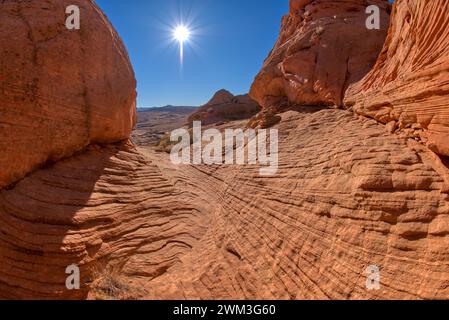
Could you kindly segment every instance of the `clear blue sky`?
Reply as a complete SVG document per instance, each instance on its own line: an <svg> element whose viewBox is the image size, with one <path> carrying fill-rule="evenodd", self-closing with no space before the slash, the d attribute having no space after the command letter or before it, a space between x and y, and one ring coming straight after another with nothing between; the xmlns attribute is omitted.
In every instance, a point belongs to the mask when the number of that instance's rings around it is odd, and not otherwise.
<svg viewBox="0 0 449 320"><path fill-rule="evenodd" d="M275 42L279 33L281 17L288 12L288 0L106 0L96 0L116 28L126 45L135 71L138 84L138 107L154 107L166 105L201 105L208 101L216 90L224 88L236 94L247 93L254 78ZM190 22L192 30L192 43L186 44L184 65L181 73L178 44L170 41L172 37L170 26L179 23L182 14L184 22Z"/></svg>

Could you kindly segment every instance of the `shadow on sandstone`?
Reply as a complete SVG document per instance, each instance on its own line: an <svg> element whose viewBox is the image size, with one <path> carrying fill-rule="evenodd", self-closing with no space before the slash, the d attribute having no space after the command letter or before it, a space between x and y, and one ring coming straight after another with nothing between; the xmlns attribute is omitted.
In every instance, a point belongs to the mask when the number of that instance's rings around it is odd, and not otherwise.
<svg viewBox="0 0 449 320"><path fill-rule="evenodd" d="M116 170L120 170L112 159L118 155L120 151L128 151L131 146L125 143L119 143L105 147L91 146L85 153L48 165L25 178L9 189L0 191L0 275L0 298L13 298L17 299L38 297L44 299L66 298L79 299L87 296L93 258L101 248L102 241L92 233L103 229L114 222L106 212L93 212L98 205L118 201L114 197L114 191L107 185L114 182ZM81 273L81 290L66 290L66 268L73 264L80 265ZM102 198L97 197L94 192L102 194Z"/></svg>

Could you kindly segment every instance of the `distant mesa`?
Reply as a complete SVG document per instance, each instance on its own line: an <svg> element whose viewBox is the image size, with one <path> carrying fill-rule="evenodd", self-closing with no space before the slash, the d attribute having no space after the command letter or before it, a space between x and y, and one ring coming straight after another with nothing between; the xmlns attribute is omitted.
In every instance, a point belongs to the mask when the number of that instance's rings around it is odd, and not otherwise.
<svg viewBox="0 0 449 320"><path fill-rule="evenodd" d="M235 96L227 90L222 89L215 93L211 100L209 102L202 106L188 118L189 126L195 121L201 121L203 125L209 125L221 122L246 119L250 118L255 115L260 111L260 107L255 101L250 98L248 94Z"/></svg>

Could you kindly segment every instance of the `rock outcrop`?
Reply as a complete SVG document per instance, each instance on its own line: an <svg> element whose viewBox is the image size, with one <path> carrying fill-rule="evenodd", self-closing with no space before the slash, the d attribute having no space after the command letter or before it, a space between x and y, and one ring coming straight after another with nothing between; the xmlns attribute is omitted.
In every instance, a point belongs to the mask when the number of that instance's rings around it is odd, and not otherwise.
<svg viewBox="0 0 449 320"><path fill-rule="evenodd" d="M193 121L201 121L203 125L209 125L225 121L238 120L250 118L260 111L260 106L247 95L243 95L235 96L228 91L223 89L215 93L211 100L188 117L188 122L191 126Z"/></svg>
<svg viewBox="0 0 449 320"><path fill-rule="evenodd" d="M120 39L107 19L92 0L45 0L37 1L7 0L0 2L0 188L4 187L16 182L40 166L72 155L92 143L110 143L128 138L135 122L135 100L136 96L134 74L125 49ZM76 5L80 8L81 26L79 30L68 30L65 24L67 16L66 9L70 5Z"/></svg>
<svg viewBox="0 0 449 320"><path fill-rule="evenodd" d="M386 0L369 1L369 4L378 5L381 9L381 30L367 30L366 25L367 15L365 11L368 5L367 1L361 0L346 0L342 1L320 0L290 0L290 14L283 18L281 30L278 40L251 87L250 96L255 100L267 111L267 108L273 114L292 104L307 105L342 105L344 92L350 84L359 80L367 73L375 62L385 40L388 26L390 6Z"/></svg>
<svg viewBox="0 0 449 320"><path fill-rule="evenodd" d="M151 288L147 297L160 299L446 299L449 295L449 195L441 192L445 183L441 169L433 158L433 153L416 141L387 134L383 125L371 119L356 116L347 110L327 109L311 112L307 106L301 111L289 111L280 115L282 119L274 128L279 130L279 170L275 176L261 177L257 166L193 166L174 168L181 182L176 185L187 190L203 189L214 190L204 194L214 206L210 225L203 239L175 265L158 278L142 283L144 287ZM378 266L380 273L380 290L370 290L366 285L370 272L369 266ZM164 161L155 161L159 165Z"/></svg>
<svg viewBox="0 0 449 320"><path fill-rule="evenodd" d="M393 11L391 25L387 40L380 56L375 66L364 79L350 87L346 95L345 104L359 114L371 117L383 123L389 123L393 130L397 128L410 136L418 138L427 143L428 147L435 152L449 157L449 2L445 0L424 1L406 0L397 0Z"/></svg>
<svg viewBox="0 0 449 320"><path fill-rule="evenodd" d="M0 3L0 264L0 298L86 298L93 264L112 261L109 256L115 254L117 263L130 251L135 253L146 245L148 237L138 234L145 228L165 228L162 224L152 227L150 222L143 223L142 219L154 214L169 215L173 213L169 206L172 201L160 195L171 185L161 178L154 166L124 141L115 146L95 147L95 144L106 144L128 139L135 121L136 84L133 71L124 46L108 20L92 0L72 0L12 1L7 0ZM66 269L71 263L81 266L82 289L70 291L66 287ZM66 8L70 5L78 5L81 16L81 29L72 31L66 28ZM154 268L146 268L148 272L156 274L168 261L152 259ZM163 250L169 250L170 258L183 245L165 245ZM151 242L153 246L164 241L159 230L158 240ZM151 201L151 192L161 207Z"/></svg>
<svg viewBox="0 0 449 320"><path fill-rule="evenodd" d="M324 14L319 22L329 20L332 10L347 8L346 14L360 18L367 1L318 1L291 0L291 15L285 19L279 41L254 83L251 94L263 107L265 114L278 114L274 128L279 130L279 172L273 177L261 177L257 166L227 167L195 166L189 170L182 169L177 175L181 176L196 169L203 176L198 186L208 185L217 189L217 179L223 182L211 202L217 202L208 231L198 245L163 275L143 284L152 288L150 298L214 299L448 299L449 275L449 163L416 141L405 136L387 134L396 130L397 124L392 122L386 127L375 120L386 122L394 118L382 118L398 110L404 113L399 127L419 129L416 113L426 118L431 149L444 153L444 141L446 105L443 101L447 83L446 64L442 54L446 52L448 1L397 1L390 34L382 54L373 71L360 83L351 88L348 101L362 117L347 110L331 109L316 110L317 105L341 105L346 87L369 70L369 63L360 63L360 72L349 72L349 78L332 76L336 82L317 87L322 90L308 90L309 82L298 78L311 65L307 80L341 66L339 50L346 45L335 45L337 40L358 31L355 24L345 29L337 23L331 46L327 48L333 55L328 62L304 64L313 45L304 46L293 34L306 28L308 16ZM371 290L367 285L372 267L379 268L380 290ZM284 109L291 108L292 104L311 104L315 107L304 106L279 114ZM362 29L357 36L363 39L371 36ZM293 24L296 13L306 21ZM378 3L386 12L389 6L383 1ZM373 64L377 56L373 49L370 60ZM288 51L298 53L287 60ZM373 42L363 50L372 50Z"/></svg>
<svg viewBox="0 0 449 320"><path fill-rule="evenodd" d="M348 110L330 109L326 105L340 104L345 87L365 72L363 65L374 53L372 47L361 52L354 41L354 53L344 44L341 57L337 49L347 32L351 41L365 34L371 47L376 45L384 30L371 37L357 28L363 1L291 0L291 16L286 18L280 40L252 89L266 111L279 114L272 124L279 134L279 167L275 176L261 176L258 165L174 165L166 154L147 147L137 148L128 141L134 120L135 81L129 61L119 38L92 0L72 0L84 11L86 31L67 31L55 22L59 14L64 18L66 0L8 1L0 2L0 25L14 26L0 32L0 85L0 145L3 149L0 158L0 298L80 299L85 298L230 299L449 299L449 162L408 136L387 134L399 126L391 120L386 128L376 114L363 111L379 93L382 83L361 89L375 76L371 74L349 90L348 104L362 116ZM448 5L443 1L427 2L398 1L394 16L396 20L406 7L419 16L425 14L428 24L421 21L425 37L407 45L411 53L427 43L432 49L402 60L416 75L414 88L407 72L393 82L395 90L413 88L419 91L396 93L401 100L389 99L392 109L413 115L405 109L416 101L423 101L423 109L410 109L418 114L434 113L425 131L434 150L444 150L436 132L444 131L445 66L438 49L445 50L446 29L434 22L446 21ZM344 79L340 81L338 68L321 59L306 76L317 74L318 88L314 94L287 69L309 55L345 61ZM253 103L246 97L236 97L222 90L200 111L198 120L234 119L235 110L223 106ZM374 71L386 79L393 52L404 50L393 29ZM66 268L74 264L80 267L81 290L68 290ZM380 290L367 288L370 266L380 271ZM243 128L248 121L213 122L218 129ZM315 27L323 26L318 43L310 42ZM371 0L385 10L389 7L384 1ZM419 120L409 122L416 131ZM411 68L422 65L425 72ZM428 65L420 62L435 57ZM66 43L64 32L73 43ZM435 34L424 32L428 26ZM264 120L254 126L268 125ZM74 63L65 66L62 60Z"/></svg>
<svg viewBox="0 0 449 320"><path fill-rule="evenodd" d="M0 190L0 299L85 299L90 292L93 298L102 293L114 299L122 296L111 296L111 287L103 288L104 292L93 293L92 283L107 270L111 269L124 278L123 294L134 298L137 292L132 280L141 278L150 279L156 278L179 261L179 257L189 251L203 235L208 224L208 216L201 213L185 200L186 196L175 190L173 182L164 176L153 160L140 153L128 142L103 147L91 146L82 154L62 161L33 173L18 183L12 190ZM69 290L66 286L66 268L74 263L80 268L81 283L80 290Z"/></svg>

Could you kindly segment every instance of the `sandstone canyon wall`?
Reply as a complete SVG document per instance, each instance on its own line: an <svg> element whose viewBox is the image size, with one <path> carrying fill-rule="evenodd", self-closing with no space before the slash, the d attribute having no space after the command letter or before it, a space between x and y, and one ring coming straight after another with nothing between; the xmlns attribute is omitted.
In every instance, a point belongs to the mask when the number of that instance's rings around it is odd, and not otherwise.
<svg viewBox="0 0 449 320"><path fill-rule="evenodd" d="M204 218L175 191L173 185L147 157L139 153L127 140L134 124L136 91L133 71L124 46L109 22L92 0L59 0L13 1L0 1L0 282L0 299L49 299L86 298L97 273L102 274L110 264L121 275L156 277L178 261L178 255L189 250L203 233ZM80 6L81 30L65 29L66 7L73 4ZM68 290L66 268L73 264L81 268L81 290ZM133 285L129 282L122 285L121 291ZM116 290L109 284L104 293Z"/></svg>
<svg viewBox="0 0 449 320"><path fill-rule="evenodd" d="M1 1L0 20L0 147L2 153L0 160L0 188L15 182L45 163L61 159L82 150L91 143L107 143L127 139L135 123L135 101L136 95L134 74L124 45L107 19L93 1L55 1L51 0L31 1ZM80 30L68 30L65 25L66 9L68 5L78 5L81 11L82 26Z"/></svg>
<svg viewBox="0 0 449 320"><path fill-rule="evenodd" d="M90 0L6 1L0 2L0 24L16 26L0 32L0 86L0 144L6 152L0 154L2 170L0 190L0 298L96 298L94 270L110 264L123 280L120 284L114 277L100 294L110 295L111 291L125 291L124 297L114 293L113 298L251 299L418 299L449 298L449 189L447 185L448 169L444 162L419 142L402 135L390 135L378 121L367 118L358 106L371 103L357 88L372 78L371 74L350 89L348 97L360 95L352 104L358 115L349 110L329 109L326 105L341 104L346 85L363 77L380 48L385 29L370 35L351 22L360 22L366 2L357 0L329 1L291 1L291 14L284 21L279 41L253 85L252 94L266 110L286 103L296 105L295 111L273 110L280 113L274 128L279 130L279 171L274 177L260 177L258 166L173 165L165 153L158 153L150 148L135 148L127 139L134 121L135 82L128 58L119 38L97 6ZM77 3L92 22L85 21L88 30L76 32L63 29L65 5ZM441 1L429 12L418 2L398 0L394 20L404 8L425 12L428 21L444 21L447 4ZM422 89L445 84L444 69L440 66L429 74L416 72L416 87ZM70 291L65 287L66 267L75 263L81 267L81 290ZM367 290L367 266L377 265L381 272L381 290ZM437 39L431 34L446 35L448 29L424 24L424 39L444 46L445 36ZM424 99L426 107L441 99L444 90L411 97ZM386 45L374 69L381 75L391 46ZM216 104L228 101L229 95L223 92L212 101ZM302 63L311 57L319 59L308 70ZM221 129L244 124L238 122L216 125ZM439 63L439 50L432 50L433 63ZM70 73L60 60L73 61ZM387 2L372 0L377 3L387 12ZM360 38L367 47L362 50L355 42ZM344 40L346 32L353 47L353 52ZM386 43L392 43L393 28ZM416 55L417 62L427 56ZM442 108L428 108L434 113Z"/></svg>
<svg viewBox="0 0 449 320"><path fill-rule="evenodd" d="M321 0L290 0L290 13L283 18L281 30L278 40L252 85L250 92L251 97L266 109L272 108L281 110L282 104L317 105L342 105L344 92L350 84L361 79L370 69L375 62L384 42L388 27L390 6L386 0L369 1L370 4L378 5L381 9L381 30L368 30L365 23L367 16L365 12L368 3L364 0L345 0L341 1Z"/></svg>
<svg viewBox="0 0 449 320"><path fill-rule="evenodd" d="M159 277L142 283L144 287L151 288L147 297L158 299L433 299L449 299L449 195L441 192L445 182L441 174L435 168L431 152L415 141L386 133L384 126L371 119L356 116L347 110L326 109L311 111L309 106L301 110L282 113L280 122L272 128L279 129L279 170L275 176L261 177L258 166L241 166L221 167L201 165L174 169L180 182L195 181L195 186L206 190L202 198L213 204L209 226L202 240L176 264ZM377 266L380 271L380 290L369 290L366 286L368 266Z"/></svg>
<svg viewBox="0 0 449 320"><path fill-rule="evenodd" d="M410 136L415 137L425 142L430 149L441 155L449 156L449 14L449 2L445 0L426 1L422 0L397 0L393 10L392 21L387 40L380 56L375 66L363 80L351 86L346 95L345 104L359 114L371 117L383 123L391 123L391 132L397 128Z"/></svg>
<svg viewBox="0 0 449 320"><path fill-rule="evenodd" d="M212 213L212 224L201 243L182 258L182 262L151 282L153 298L191 298L346 299L447 299L449 295L449 213L448 164L416 140L403 135L390 135L378 117L362 111L373 102L372 111L376 113L384 107L394 111L398 101L403 104L403 110L412 120L409 125L416 124L413 111L420 107L423 115L439 114L426 118L429 122L435 117L433 129L440 131L448 105L443 102L447 77L443 56L449 28L446 23L447 1L417 1L397 0L390 34L378 62L366 79L349 90L349 101L360 116L348 110L328 109L325 105L341 103L346 88L343 81L323 85L323 95L307 92L300 77L307 71L307 79L336 67L325 63L301 65L306 61L308 46L292 57L287 54L290 45L307 34L306 22L292 25L292 14L284 20L280 38L254 83L251 94L266 110L274 107L279 119L273 127L279 130L279 151L280 167L277 175L269 178L259 176L257 167L219 169L203 166L197 168L203 176L202 184L216 185L218 179L223 182L218 192L219 203ZM291 1L291 12L303 15L319 5L322 10L314 14L323 14L328 9L357 7L360 13L371 1L305 1ZM368 266L378 266L382 281L379 290L369 290L366 285ZM372 55L370 61L374 64L382 45L379 39L376 50L365 42ZM278 107L284 105L307 104L287 113ZM400 75L400 62L405 62L404 68L415 73ZM384 80L397 75L398 79L391 88ZM339 49L346 45L331 47L338 62ZM353 31L332 35L333 41ZM412 30L408 23L412 22L421 28ZM361 63L365 73L370 70L368 64ZM292 71L287 66L296 65L301 66ZM285 36L298 33L289 40ZM381 92L384 85L390 91ZM439 150L436 142L432 150ZM388 56L393 58L391 67Z"/></svg>

